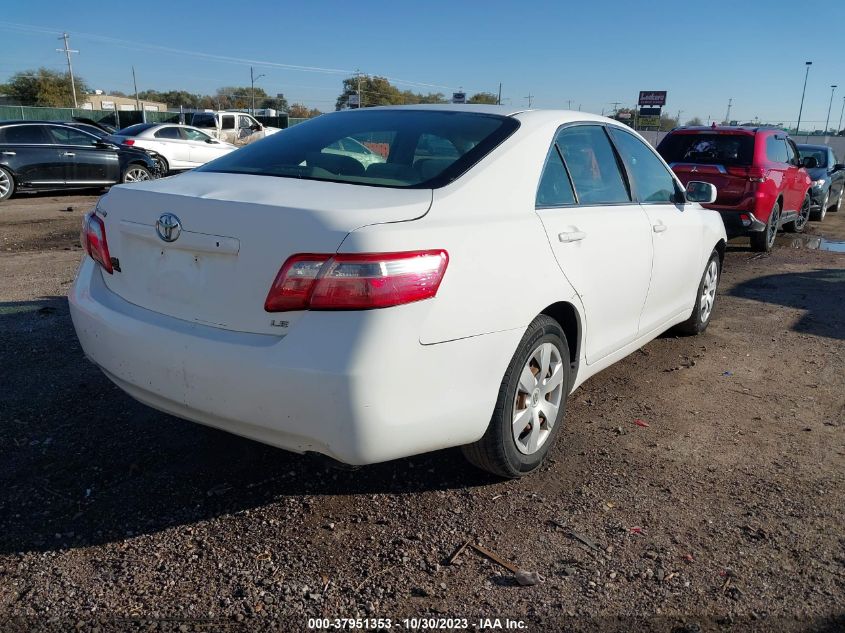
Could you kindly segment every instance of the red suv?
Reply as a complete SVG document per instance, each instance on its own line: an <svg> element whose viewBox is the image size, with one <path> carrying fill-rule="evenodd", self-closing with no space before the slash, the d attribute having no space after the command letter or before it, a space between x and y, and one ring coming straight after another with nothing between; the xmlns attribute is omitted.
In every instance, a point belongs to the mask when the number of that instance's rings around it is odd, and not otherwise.
<svg viewBox="0 0 845 633"><path fill-rule="evenodd" d="M659 143L658 151L685 185L690 181L703 181L715 185L717 192L716 202L705 206L720 212L729 236L749 235L753 250L768 251L772 248L778 228L798 232L804 229L810 214L810 177L801 164L796 146L784 131L770 128L714 127L686 127L673 130Z"/></svg>

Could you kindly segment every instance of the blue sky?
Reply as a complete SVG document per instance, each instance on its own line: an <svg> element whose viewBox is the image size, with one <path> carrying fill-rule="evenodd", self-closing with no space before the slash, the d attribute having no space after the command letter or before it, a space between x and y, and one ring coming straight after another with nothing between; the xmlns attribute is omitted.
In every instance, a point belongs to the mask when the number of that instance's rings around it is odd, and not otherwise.
<svg viewBox="0 0 845 633"><path fill-rule="evenodd" d="M16 71L41 66L63 70L65 57L55 52L61 30L70 32L72 47L82 51L73 58L75 71L96 89L132 91L130 66L135 65L140 89L181 89L209 94L222 85L249 85L249 60L255 61L256 74L266 74L256 83L272 94L283 92L290 102L296 101L330 111L346 73L356 69L401 80L400 87L423 91L496 91L501 80L506 103L523 106L531 93L535 107L579 107L592 112L610 111L613 102L633 105L639 90L668 90L668 112L682 111L681 119L724 117L729 97L734 99L731 118L789 123L797 118L806 60L813 61L802 120L824 125L832 84L839 84L830 118L837 123L845 89L845 37L819 36L826 19L820 5L804 8L801 3L783 0L724 1L578 2L425 1L261 2L204 0L189 2L147 0L135 4L99 2L41 0L37 2L4 2L0 25L0 82ZM323 70L296 70L283 65L310 67Z"/></svg>

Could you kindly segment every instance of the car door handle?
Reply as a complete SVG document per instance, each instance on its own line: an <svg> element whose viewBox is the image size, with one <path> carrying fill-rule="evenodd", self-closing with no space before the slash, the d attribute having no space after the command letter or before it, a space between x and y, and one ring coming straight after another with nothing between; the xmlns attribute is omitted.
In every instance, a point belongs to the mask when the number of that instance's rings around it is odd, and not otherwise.
<svg viewBox="0 0 845 633"><path fill-rule="evenodd" d="M12 151L3 151L2 153L3 155L14 156L16 155L16 152Z"/></svg>
<svg viewBox="0 0 845 633"><path fill-rule="evenodd" d="M559 241L566 243L571 242L580 241L586 238L586 233L581 231L572 231L566 232L559 233Z"/></svg>
<svg viewBox="0 0 845 633"><path fill-rule="evenodd" d="M60 155L67 157L74 157L75 155L75 153L71 152L65 152Z"/></svg>
<svg viewBox="0 0 845 633"><path fill-rule="evenodd" d="M653 225L653 231L656 233L660 233L666 231L668 228L668 226L662 223L658 223Z"/></svg>

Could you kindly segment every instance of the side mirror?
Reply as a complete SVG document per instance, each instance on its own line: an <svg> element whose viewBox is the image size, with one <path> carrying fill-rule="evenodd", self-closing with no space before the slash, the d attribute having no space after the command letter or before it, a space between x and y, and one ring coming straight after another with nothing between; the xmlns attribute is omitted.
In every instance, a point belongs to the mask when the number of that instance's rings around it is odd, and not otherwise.
<svg viewBox="0 0 845 633"><path fill-rule="evenodd" d="M257 123L250 127L251 130L256 131L260 131L264 128L259 124Z"/></svg>
<svg viewBox="0 0 845 633"><path fill-rule="evenodd" d="M709 183L698 181L690 181L686 187L686 197L688 201L706 204L715 203L717 196L717 191L715 186Z"/></svg>
<svg viewBox="0 0 845 633"><path fill-rule="evenodd" d="M115 150L119 148L115 145L103 140L98 140L92 144L99 149L110 149Z"/></svg>
<svg viewBox="0 0 845 633"><path fill-rule="evenodd" d="M816 158L812 156L805 156L801 162L801 166L808 169L816 168L818 166L818 162Z"/></svg>
<svg viewBox="0 0 845 633"><path fill-rule="evenodd" d="M218 143L218 141L214 139L209 138L205 140L205 143L210 144L214 144Z"/></svg>
<svg viewBox="0 0 845 633"><path fill-rule="evenodd" d="M845 170L845 164L837 163L832 167L833 172L837 172L843 170Z"/></svg>

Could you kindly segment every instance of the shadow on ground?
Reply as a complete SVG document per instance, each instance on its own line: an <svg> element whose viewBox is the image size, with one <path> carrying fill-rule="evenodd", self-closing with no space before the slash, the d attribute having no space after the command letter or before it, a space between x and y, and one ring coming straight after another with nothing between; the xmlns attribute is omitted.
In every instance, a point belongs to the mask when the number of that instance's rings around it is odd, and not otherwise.
<svg viewBox="0 0 845 633"><path fill-rule="evenodd" d="M36 301L0 303L0 485L0 553L65 549L109 542L262 506L287 496L398 493L479 486L494 480L467 466L456 451L450 450L346 472L330 469L314 459L293 454L162 414L137 403L115 387L83 356L72 328L66 298L52 297Z"/></svg>
<svg viewBox="0 0 845 633"><path fill-rule="evenodd" d="M845 297L845 268L838 269L818 269L806 272L777 274L751 279L736 286L729 292L733 296L808 311L792 328L794 331L841 340L845 339L845 312L843 312L843 297Z"/></svg>

